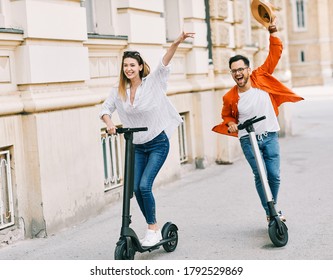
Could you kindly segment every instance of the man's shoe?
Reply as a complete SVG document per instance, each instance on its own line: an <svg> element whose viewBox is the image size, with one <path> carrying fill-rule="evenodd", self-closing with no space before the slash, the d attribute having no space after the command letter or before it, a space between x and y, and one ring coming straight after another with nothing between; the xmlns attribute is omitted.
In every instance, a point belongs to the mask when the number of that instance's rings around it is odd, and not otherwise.
<svg viewBox="0 0 333 280"><path fill-rule="evenodd" d="M286 222L286 218L285 217L282 213L283 212L279 211L278 214L279 217L282 222ZM267 220L268 223L270 220L270 216L266 216Z"/></svg>
<svg viewBox="0 0 333 280"><path fill-rule="evenodd" d="M283 212L279 211L278 214L279 217L282 222L286 222L286 218L285 217L282 213Z"/></svg>

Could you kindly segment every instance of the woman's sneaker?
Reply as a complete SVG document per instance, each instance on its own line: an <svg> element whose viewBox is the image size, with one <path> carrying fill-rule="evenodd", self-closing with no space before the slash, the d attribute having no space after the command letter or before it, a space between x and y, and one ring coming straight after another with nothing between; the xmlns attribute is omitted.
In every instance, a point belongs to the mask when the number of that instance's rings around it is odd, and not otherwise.
<svg viewBox="0 0 333 280"><path fill-rule="evenodd" d="M145 235L142 239L139 239L140 244L142 245L142 244L145 240L147 235L147 231Z"/></svg>
<svg viewBox="0 0 333 280"><path fill-rule="evenodd" d="M140 239L140 241L142 246L145 247L149 247L153 246L161 241L162 239L161 231L160 230L154 231L155 230L150 230L148 229L145 237L142 241L142 243Z"/></svg>

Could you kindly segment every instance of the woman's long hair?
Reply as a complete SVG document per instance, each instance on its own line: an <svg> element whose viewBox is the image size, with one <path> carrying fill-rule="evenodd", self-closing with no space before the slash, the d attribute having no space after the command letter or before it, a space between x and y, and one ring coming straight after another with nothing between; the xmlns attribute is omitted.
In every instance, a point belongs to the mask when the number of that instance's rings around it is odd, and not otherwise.
<svg viewBox="0 0 333 280"><path fill-rule="evenodd" d="M138 62L139 66L144 65L142 69L139 73L140 78L146 77L150 72L150 68L148 64L143 60L139 52L135 51L125 51L123 55L122 60L120 72L119 84L118 89L118 93L122 100L126 101L127 96L126 94L126 90L128 86L130 83L130 81L126 76L123 70L124 60L126 58L132 58L136 60Z"/></svg>

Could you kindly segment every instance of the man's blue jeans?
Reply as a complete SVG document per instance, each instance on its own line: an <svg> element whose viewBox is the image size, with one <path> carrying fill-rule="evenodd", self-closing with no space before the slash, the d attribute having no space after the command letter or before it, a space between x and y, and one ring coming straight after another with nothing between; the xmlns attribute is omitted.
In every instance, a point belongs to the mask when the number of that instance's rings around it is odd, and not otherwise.
<svg viewBox="0 0 333 280"><path fill-rule="evenodd" d="M135 144L135 163L134 190L137 201L140 208L146 220L147 224L156 224L156 217L155 200L152 191L153 183L158 173L165 161L167 157L169 150L169 140L166 134L163 132L149 142L142 144Z"/></svg>
<svg viewBox="0 0 333 280"><path fill-rule="evenodd" d="M275 205L277 202L278 194L280 183L280 153L278 137L278 132L271 132L266 135L261 135L261 137L257 137L259 147L266 171L268 181L272 194ZM262 204L265 210L267 215L269 215L269 211L267 205L262 184L260 178L254 155L253 149L251 145L249 136L243 136L240 140L241 146L245 156L252 169L254 176L256 188Z"/></svg>

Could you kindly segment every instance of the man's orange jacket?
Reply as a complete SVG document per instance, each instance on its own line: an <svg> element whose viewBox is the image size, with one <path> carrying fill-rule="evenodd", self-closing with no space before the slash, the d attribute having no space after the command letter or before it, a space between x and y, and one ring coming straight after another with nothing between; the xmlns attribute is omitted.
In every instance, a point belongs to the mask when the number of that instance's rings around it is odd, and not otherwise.
<svg viewBox="0 0 333 280"><path fill-rule="evenodd" d="M304 99L296 94L272 76L273 71L278 63L282 53L283 47L282 42L278 37L270 36L270 42L269 53L263 65L262 65L253 71L250 76L251 86L266 91L269 95L276 114L277 116L279 113L278 107L285 102L296 102ZM238 133L229 133L227 124L232 121L237 124L239 115L238 108L238 102L239 98L237 85L236 85L223 96L223 104L221 116L223 121L211 129L215 132L231 136L238 137Z"/></svg>

